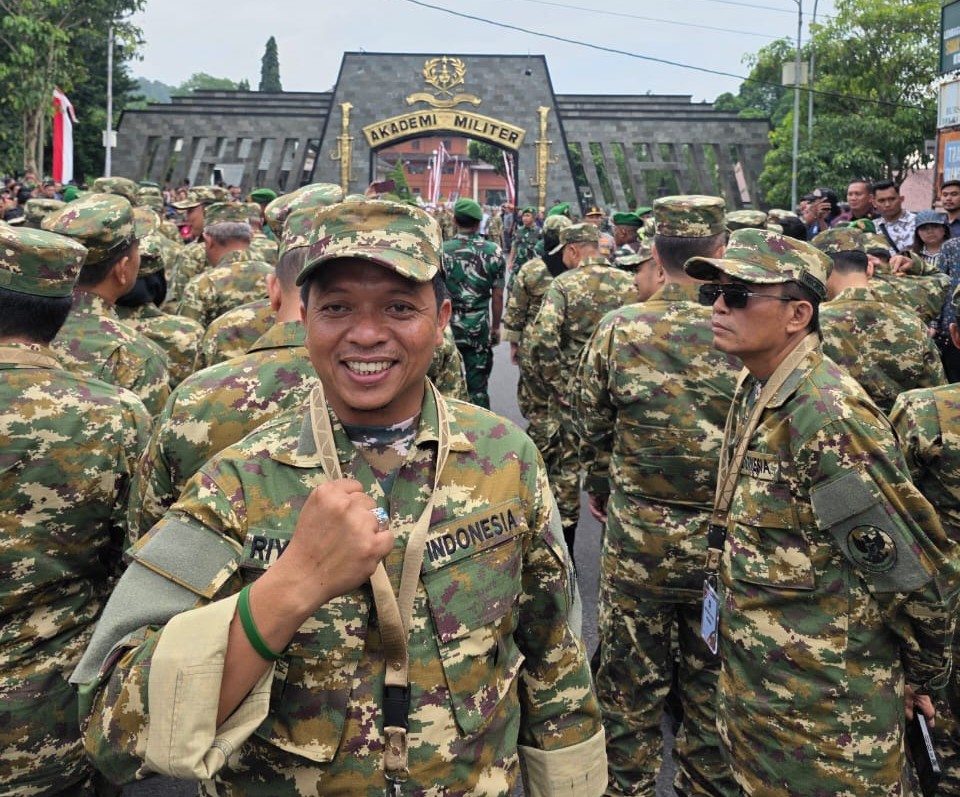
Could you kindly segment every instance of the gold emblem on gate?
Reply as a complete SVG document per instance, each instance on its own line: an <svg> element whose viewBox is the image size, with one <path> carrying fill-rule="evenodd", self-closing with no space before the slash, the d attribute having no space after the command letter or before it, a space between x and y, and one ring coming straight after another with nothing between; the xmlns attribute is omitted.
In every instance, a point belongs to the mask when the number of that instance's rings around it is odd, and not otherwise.
<svg viewBox="0 0 960 797"><path fill-rule="evenodd" d="M466 67L462 59L445 56L428 59L424 64L423 75L425 83L436 90L436 95L423 92L410 95L405 99L408 105L421 101L437 108L450 108L462 103L468 102L475 106L481 104L481 99L474 95L465 93L455 94L453 89L465 83Z"/></svg>

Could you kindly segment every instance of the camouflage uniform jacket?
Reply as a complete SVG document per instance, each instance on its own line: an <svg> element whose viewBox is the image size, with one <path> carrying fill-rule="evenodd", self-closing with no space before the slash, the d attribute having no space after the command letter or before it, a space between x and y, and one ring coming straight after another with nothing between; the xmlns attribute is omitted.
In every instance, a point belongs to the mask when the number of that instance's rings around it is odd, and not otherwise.
<svg viewBox="0 0 960 797"><path fill-rule="evenodd" d="M185 286L177 314L195 319L205 326L227 311L244 304L265 297L267 292L265 277L273 272L273 268L265 262L252 260L248 250L234 250L219 260L216 266L195 277Z"/></svg>
<svg viewBox="0 0 960 797"><path fill-rule="evenodd" d="M550 283L530 334L530 361L537 380L553 397L563 401L569 401L568 389L576 370L582 350L605 314L624 305L637 302L639 298L630 275L621 270L612 268L603 257L588 257L577 267L560 274Z"/></svg>
<svg viewBox="0 0 960 797"><path fill-rule="evenodd" d="M196 356L200 342L204 334L204 328L195 320L165 313L153 304L149 303L135 308L117 305L115 309L123 322L141 334L157 343L167 354L172 388L193 373Z"/></svg>
<svg viewBox="0 0 960 797"><path fill-rule="evenodd" d="M133 469L148 436L150 419L141 401L129 391L63 370L51 349L36 345L10 343L0 346L0 570L0 748L0 792L13 795L65 793L92 772L82 747L76 695L66 679L84 651L119 568L125 524L124 509Z"/></svg>
<svg viewBox="0 0 960 797"><path fill-rule="evenodd" d="M890 420L896 432L916 486L938 509L942 524L953 540L960 543L960 384L949 384L934 388L923 388L902 393L897 399L890 415Z"/></svg>
<svg viewBox="0 0 960 797"><path fill-rule="evenodd" d="M462 357L457 349L451 329L447 326L444 330L442 343L435 351L433 360L427 374L430 379L445 396L459 400L468 401L469 397L464 374L464 365Z"/></svg>
<svg viewBox="0 0 960 797"><path fill-rule="evenodd" d="M718 684L718 729L732 760L733 773L747 794L786 795L854 794L866 797L905 793L898 788L903 772L903 683L935 689L946 683L957 605L958 557L933 508L914 487L890 425L854 379L816 350L809 352L765 408L740 469L731 505L721 569L720 650L722 668ZM732 402L733 433L745 417L756 383L749 377Z"/></svg>
<svg viewBox="0 0 960 797"><path fill-rule="evenodd" d="M842 291L833 299L820 306L820 322L823 338L823 352L848 371L864 388L881 410L889 412L898 394L906 390L921 387L932 387L943 384L946 380L939 352L924 323L911 311L882 301L869 288L849 288Z"/></svg>
<svg viewBox="0 0 960 797"><path fill-rule="evenodd" d="M587 488L592 495L610 495L602 556L603 578L615 588L635 595L637 590L670 600L700 601L707 531L713 502L724 425L741 368L739 361L712 348L711 309L697 304L698 287L671 283L646 301L607 313L585 348L576 377L573 415L576 432L602 452L611 452L590 467ZM609 461L609 475L603 466Z"/></svg>
<svg viewBox="0 0 960 797"><path fill-rule="evenodd" d="M167 356L159 346L120 321L114 307L95 294L78 289L74 292L72 308L63 326L51 345L65 368L129 389L138 395L153 416L159 413L170 393L170 381Z"/></svg>
<svg viewBox="0 0 960 797"><path fill-rule="evenodd" d="M478 347L490 345L490 306L492 289L503 287L505 266L502 252L498 246L479 235L458 235L443 244L443 257L446 281L451 297L453 311L450 323L457 344Z"/></svg>
<svg viewBox="0 0 960 797"><path fill-rule="evenodd" d="M891 275L875 273L869 284L879 299L915 313L922 319L927 326L935 325L947 298L947 290L950 280L946 275L938 273L921 276L914 276L909 274Z"/></svg>
<svg viewBox="0 0 960 797"><path fill-rule="evenodd" d="M195 276L209 267L206 257L205 245L202 238L182 247L178 253L168 280L168 289L167 296L164 306L168 308L174 308L178 306L184 290L188 282Z"/></svg>
<svg viewBox="0 0 960 797"><path fill-rule="evenodd" d="M514 255L511 268L513 275L525 263L536 256L535 248L541 237L541 231L534 223L532 226L516 225L512 243Z"/></svg>
<svg viewBox="0 0 960 797"><path fill-rule="evenodd" d="M131 494L129 524L131 539L135 540L152 526L177 499L184 486L205 461L283 411L301 404L316 383L316 375L304 344L304 328L300 322L288 322L276 325L257 341L248 353L195 373L178 386L156 421L148 447L139 465Z"/></svg>
<svg viewBox="0 0 960 797"><path fill-rule="evenodd" d="M228 311L214 320L207 328L201 341L193 370L198 371L215 364L245 354L253 344L275 324L276 314L270 304L270 300L265 298L245 304Z"/></svg>
<svg viewBox="0 0 960 797"><path fill-rule="evenodd" d="M507 299L503 322L505 340L518 343L518 359L522 364L526 360L528 349L529 335L548 288L554 278L542 258L535 258L524 263L516 273Z"/></svg>
<svg viewBox="0 0 960 797"><path fill-rule="evenodd" d="M512 794L519 775L518 744L553 752L603 737L585 651L572 620L576 585L543 464L531 441L510 422L464 402L447 401L451 452L440 478L413 608L410 636L410 778L403 786L403 794L502 797ZM272 564L289 539L310 489L325 480L307 410L285 412L206 464L188 484L180 500L140 543L74 680L96 679L101 657L115 645L128 649L97 691L86 741L95 764L114 780L133 778L155 727L173 720L204 728L189 747L199 758L216 754L216 741L211 712L189 698L210 689L187 672L223 668L223 646L203 661L162 662L182 649L170 624L157 633L166 618L201 605L176 619L193 625L190 638L225 639L239 589ZM216 779L219 796L383 795L382 732L383 651L368 584L328 603L295 634L280 663L273 665L237 712L256 711ZM439 433L438 407L430 390L424 400L416 439L387 497L365 459L333 418L334 440L344 476L356 478L389 514L397 542L384 564L396 590L408 533L429 496ZM180 707L147 700L149 683L167 678L164 667L183 674ZM171 553L178 562L203 561L205 574L176 572L163 563ZM162 615L152 611L152 582L170 598ZM118 602L138 593L142 602L132 616ZM151 628L124 640L152 612ZM605 763L602 745L595 755Z"/></svg>
<svg viewBox="0 0 960 797"><path fill-rule="evenodd" d="M278 245L276 241L269 238L261 232L253 232L249 248L251 259L267 263L272 266L276 265L278 258Z"/></svg>

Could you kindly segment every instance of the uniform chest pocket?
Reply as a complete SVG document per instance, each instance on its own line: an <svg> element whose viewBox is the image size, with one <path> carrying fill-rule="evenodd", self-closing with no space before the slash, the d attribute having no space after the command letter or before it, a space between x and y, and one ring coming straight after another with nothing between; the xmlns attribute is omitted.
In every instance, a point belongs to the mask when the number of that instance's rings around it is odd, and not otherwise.
<svg viewBox="0 0 960 797"><path fill-rule="evenodd" d="M811 558L810 543L800 524L793 496L788 485L767 470L759 476L742 476L730 510L731 527L728 537L730 571L733 578L745 582L782 589L811 590L815 587L814 568Z"/></svg>
<svg viewBox="0 0 960 797"><path fill-rule="evenodd" d="M523 658L514 640L518 604L522 589L522 534L527 529L515 503L433 532L428 542L422 579L426 591L445 678L457 724L464 735L471 736L483 731L495 710L513 689Z"/></svg>

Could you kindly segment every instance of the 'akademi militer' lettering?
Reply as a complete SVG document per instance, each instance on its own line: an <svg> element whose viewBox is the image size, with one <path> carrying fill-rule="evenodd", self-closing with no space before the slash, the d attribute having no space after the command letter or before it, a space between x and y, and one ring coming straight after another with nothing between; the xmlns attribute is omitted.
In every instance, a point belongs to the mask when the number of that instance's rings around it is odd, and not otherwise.
<svg viewBox="0 0 960 797"><path fill-rule="evenodd" d="M519 148L524 134L523 130L487 117L463 112L443 111L413 113L383 121L364 128L364 132L370 144L382 145L397 138L402 138L418 131L452 130L459 131L492 141L502 142L510 148Z"/></svg>
<svg viewBox="0 0 960 797"><path fill-rule="evenodd" d="M425 545L427 558L431 563L453 554L458 550L479 549L487 545L489 541L505 535L512 536L519 525L512 509L508 509L475 520L455 529L428 540Z"/></svg>

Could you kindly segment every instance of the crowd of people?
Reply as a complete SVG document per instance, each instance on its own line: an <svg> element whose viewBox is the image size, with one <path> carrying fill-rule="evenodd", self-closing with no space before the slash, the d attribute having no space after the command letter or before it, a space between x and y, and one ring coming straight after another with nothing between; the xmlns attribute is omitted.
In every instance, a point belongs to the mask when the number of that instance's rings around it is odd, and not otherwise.
<svg viewBox="0 0 960 797"><path fill-rule="evenodd" d="M466 197L437 208L317 182L286 193L221 185L164 186L108 176L81 188L25 177L5 180L0 228L0 618L0 794L108 795L152 774L196 781L199 795L490 795L653 795L662 757L663 711L675 721L675 790L682 795L910 795L918 788L906 739L924 716L943 769L940 794L960 793L960 672L952 666L960 586L960 332L960 180L941 185L937 209L906 210L896 183L851 180L843 204L832 189L816 188L793 210L730 209L722 197L678 194L608 217L602 208L485 206ZM584 491L602 531L597 652L585 649L574 548ZM500 341L508 342L525 431L491 410L488 384Z"/></svg>

